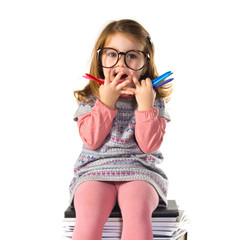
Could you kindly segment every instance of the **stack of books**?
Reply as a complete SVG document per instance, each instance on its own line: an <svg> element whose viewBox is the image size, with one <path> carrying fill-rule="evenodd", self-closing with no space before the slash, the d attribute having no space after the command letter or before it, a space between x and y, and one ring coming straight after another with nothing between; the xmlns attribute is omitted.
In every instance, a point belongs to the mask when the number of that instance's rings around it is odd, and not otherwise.
<svg viewBox="0 0 240 240"><path fill-rule="evenodd" d="M152 216L152 228L153 232L154 240L187 240L187 232L188 218L183 210L179 210L175 200L168 200L168 206L166 207L159 205L153 213ZM117 203L110 216L104 226L102 237L102 240L120 240L121 236L122 226L123 224L122 219L121 212ZM73 207L69 206L66 212L65 210L63 223L64 235L66 239L71 239L75 224L75 212Z"/></svg>

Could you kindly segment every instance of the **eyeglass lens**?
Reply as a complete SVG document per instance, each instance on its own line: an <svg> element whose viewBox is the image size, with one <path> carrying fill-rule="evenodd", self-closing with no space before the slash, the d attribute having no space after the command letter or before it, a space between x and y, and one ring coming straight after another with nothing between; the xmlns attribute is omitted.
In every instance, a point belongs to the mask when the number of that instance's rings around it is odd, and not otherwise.
<svg viewBox="0 0 240 240"><path fill-rule="evenodd" d="M125 63L130 69L137 70L141 69L145 65L146 59L146 57L143 52L134 50L131 50L125 53L126 54L120 53L118 53L117 50L109 48L103 48L102 50L101 48L100 56L102 67L110 68L117 64L118 61L121 56L118 55L124 55L124 59Z"/></svg>

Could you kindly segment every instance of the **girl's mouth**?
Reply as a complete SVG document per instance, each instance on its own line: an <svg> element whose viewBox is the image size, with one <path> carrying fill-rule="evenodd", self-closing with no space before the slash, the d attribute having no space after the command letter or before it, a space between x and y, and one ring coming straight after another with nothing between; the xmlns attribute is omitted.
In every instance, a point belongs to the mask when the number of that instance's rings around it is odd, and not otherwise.
<svg viewBox="0 0 240 240"><path fill-rule="evenodd" d="M125 79L129 76L127 74L123 74L120 79ZM114 76L114 78L119 74L117 73L115 73Z"/></svg>
<svg viewBox="0 0 240 240"><path fill-rule="evenodd" d="M120 79L123 80L121 79L126 79L128 76L129 75L123 74Z"/></svg>
<svg viewBox="0 0 240 240"><path fill-rule="evenodd" d="M121 80L123 80L127 78L129 76L127 74L123 74L120 79ZM118 73L114 74L114 78L118 75L116 74Z"/></svg>

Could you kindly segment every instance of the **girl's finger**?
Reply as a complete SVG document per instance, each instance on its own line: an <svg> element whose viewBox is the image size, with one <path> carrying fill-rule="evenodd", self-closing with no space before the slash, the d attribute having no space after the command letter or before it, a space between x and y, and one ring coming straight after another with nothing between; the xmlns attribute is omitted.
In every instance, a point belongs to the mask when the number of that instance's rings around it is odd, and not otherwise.
<svg viewBox="0 0 240 240"><path fill-rule="evenodd" d="M118 82L121 78L124 73L123 72L119 72L119 74L118 72L116 76L112 82L114 85L117 85Z"/></svg>
<svg viewBox="0 0 240 240"><path fill-rule="evenodd" d="M151 85L152 87L152 82L150 78L147 78L146 81L145 81L147 86Z"/></svg>
<svg viewBox="0 0 240 240"><path fill-rule="evenodd" d="M133 82L137 88L138 87L141 86L141 85L137 78L133 75L132 78Z"/></svg>
<svg viewBox="0 0 240 240"><path fill-rule="evenodd" d="M122 90L134 93L135 95L136 89L134 88L129 87L126 87L122 88Z"/></svg>
<svg viewBox="0 0 240 240"><path fill-rule="evenodd" d="M141 80L141 86L146 87L146 80Z"/></svg>
<svg viewBox="0 0 240 240"><path fill-rule="evenodd" d="M120 92L121 94L134 95L135 93L131 91L125 90L121 90Z"/></svg>
<svg viewBox="0 0 240 240"><path fill-rule="evenodd" d="M109 84L110 84L111 68L110 68L108 69L107 70L107 74L106 74L104 83Z"/></svg>
<svg viewBox="0 0 240 240"><path fill-rule="evenodd" d="M123 81L123 82L118 84L117 87L117 89L121 89L127 86L130 82L130 80L127 80Z"/></svg>

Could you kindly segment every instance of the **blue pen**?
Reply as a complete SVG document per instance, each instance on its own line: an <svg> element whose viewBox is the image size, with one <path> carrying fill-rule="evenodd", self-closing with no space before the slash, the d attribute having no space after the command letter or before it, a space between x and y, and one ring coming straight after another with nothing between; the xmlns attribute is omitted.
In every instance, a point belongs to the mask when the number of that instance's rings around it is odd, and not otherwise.
<svg viewBox="0 0 240 240"><path fill-rule="evenodd" d="M174 74L170 71L168 72L167 72L162 75L158 77L153 80L152 81L152 85L154 86L165 79L172 74Z"/></svg>
<svg viewBox="0 0 240 240"><path fill-rule="evenodd" d="M152 81L152 85L155 86L156 85L168 77L172 74L174 74L172 72L168 72L160 76Z"/></svg>
<svg viewBox="0 0 240 240"><path fill-rule="evenodd" d="M154 82L168 74L172 72L170 71L167 72L152 80L152 82Z"/></svg>
<svg viewBox="0 0 240 240"><path fill-rule="evenodd" d="M160 79L161 79L166 76L169 76L167 75L171 73L171 71L169 71L167 72L152 80L153 84L154 83Z"/></svg>
<svg viewBox="0 0 240 240"><path fill-rule="evenodd" d="M153 87L153 89L155 89L161 86L163 86L163 85L168 83L172 81L174 78L170 78L172 79L167 79L167 80L158 84Z"/></svg>

